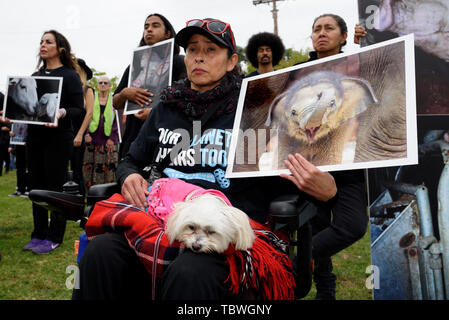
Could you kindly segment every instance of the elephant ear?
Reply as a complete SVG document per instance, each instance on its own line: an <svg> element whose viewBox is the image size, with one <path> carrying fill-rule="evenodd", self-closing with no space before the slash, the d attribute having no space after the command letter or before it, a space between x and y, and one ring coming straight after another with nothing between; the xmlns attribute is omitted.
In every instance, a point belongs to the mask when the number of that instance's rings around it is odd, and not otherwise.
<svg viewBox="0 0 449 320"><path fill-rule="evenodd" d="M276 97L273 101L270 106L267 114L267 118L265 124L265 126L270 127L272 126L272 122L276 119L275 112L279 112L279 108L284 109L284 107L286 100L287 96L286 92L285 92L280 95Z"/></svg>
<svg viewBox="0 0 449 320"><path fill-rule="evenodd" d="M345 112L351 113L351 116L355 116L367 110L367 108L373 104L378 103L378 100L370 83L364 79L352 77L346 77L341 80L342 85L344 89L344 103Z"/></svg>

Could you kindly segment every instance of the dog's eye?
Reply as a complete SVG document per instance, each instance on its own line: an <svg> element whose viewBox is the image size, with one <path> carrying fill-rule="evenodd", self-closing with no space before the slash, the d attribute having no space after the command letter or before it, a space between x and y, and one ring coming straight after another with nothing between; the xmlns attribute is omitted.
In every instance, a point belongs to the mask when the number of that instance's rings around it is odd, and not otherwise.
<svg viewBox="0 0 449 320"><path fill-rule="evenodd" d="M208 235L212 235L215 234L215 231L211 230L207 230Z"/></svg>
<svg viewBox="0 0 449 320"><path fill-rule="evenodd" d="M195 231L195 226L193 225L188 225L188 227L191 231Z"/></svg>
<svg viewBox="0 0 449 320"><path fill-rule="evenodd" d="M332 108L335 108L336 104L335 105L335 100L331 100L330 105Z"/></svg>

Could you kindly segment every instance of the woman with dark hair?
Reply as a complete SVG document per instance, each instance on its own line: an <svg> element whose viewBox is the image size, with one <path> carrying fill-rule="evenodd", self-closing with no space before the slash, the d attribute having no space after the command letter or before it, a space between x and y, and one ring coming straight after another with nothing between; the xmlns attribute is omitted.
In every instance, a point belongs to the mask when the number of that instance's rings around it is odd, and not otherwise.
<svg viewBox="0 0 449 320"><path fill-rule="evenodd" d="M66 180L66 176L69 160L73 150L73 142L75 135L73 129L72 122L80 122L85 115L82 84L79 76L75 70L77 62L72 53L70 44L64 36L55 30L51 30L43 33L40 44L38 70L32 75L47 77L63 77L63 83L59 110L57 116L58 121L56 126L48 124L44 125L28 125L27 148L30 189L40 189L56 191L62 191L62 187ZM33 203L33 216L34 228L31 236L31 240L23 249L32 251L37 254L44 254L49 253L59 247L63 241L66 225L66 219L61 213L51 212L49 223L47 210Z"/></svg>
<svg viewBox="0 0 449 320"><path fill-rule="evenodd" d="M250 38L247 45L245 54L247 58L250 62L257 70L249 74L247 77L253 76L264 73L274 71L274 67L279 63L282 58L284 54L285 48L280 37L274 34L267 32L263 32L254 35Z"/></svg>
<svg viewBox="0 0 449 320"><path fill-rule="evenodd" d="M159 92L150 92L142 88L128 87L130 66L128 66L123 74L120 82L113 95L113 105L115 109L123 109L127 100L134 102L144 108L137 113L126 117L126 121L125 130L119 152L119 159L123 158L126 154L131 144L134 140L151 110L150 106L152 101L150 98ZM176 37L176 33L170 22L161 14L155 13L149 15L146 19L144 25L144 30L143 35L139 43L139 47L149 45L153 45L161 41ZM175 45L174 50L172 74L172 82L186 77L183 57L179 55L179 46Z"/></svg>
<svg viewBox="0 0 449 320"><path fill-rule="evenodd" d="M354 243L363 237L366 232L368 220L365 181L363 170L348 170L326 173L337 180L346 181L350 187L344 195L340 189L335 196L341 199L339 206L319 208L317 216L312 221L312 231L313 235L312 246L312 254L314 261L313 278L315 282L317 292L316 299L329 300L335 299L336 275L332 273L333 268L331 257ZM333 14L323 14L315 19L312 26L312 42L315 51L309 53L309 61L311 61L341 53L347 39L348 31L346 23L340 16ZM304 165L300 163L305 163L315 170L319 170L299 155L290 159L287 166L294 174L288 178L298 186L308 172L303 171ZM356 25L355 38L363 35L364 30L359 30Z"/></svg>
<svg viewBox="0 0 449 320"><path fill-rule="evenodd" d="M84 180L83 173L83 162L86 145L84 136L92 118L94 101L94 89L88 85L88 81L93 77L93 73L84 60L77 58L78 66L76 70L80 77L84 94L84 107L86 112L82 123L73 123L76 134L73 142L74 146L74 150L70 162L71 169L73 172L73 179L79 186L79 190L80 194L85 195L87 190L85 186L88 183Z"/></svg>
<svg viewBox="0 0 449 320"><path fill-rule="evenodd" d="M117 168L117 177L121 187L121 195L116 195L107 202L107 208L100 204L95 208L86 225L86 232L91 240L80 261L80 287L74 290L73 299L126 299L132 291L133 296L180 300L209 299L215 300L240 298L293 299L295 295L292 268L285 251L280 244L286 244L274 235L266 226L268 210L271 201L282 194L298 193L301 197L309 199L319 206L330 208L338 207L352 191L351 183L335 179L330 175L314 169L299 183L292 184L288 180L277 177L225 179L226 162L242 79L234 71L238 61L233 33L228 23L212 19L193 19L176 35L176 42L186 50L185 62L188 78L177 82L163 91L160 102L152 111L127 154ZM260 255L260 246L253 245L243 259L230 247L224 254L195 252L169 243L163 227L143 210L147 205L148 187L146 166L162 161L163 156L171 157L172 164L162 171L165 177L182 179L201 188L221 191L235 207L245 212L257 226L255 243L266 241L264 246L265 253ZM167 138L177 132L187 132L192 129L193 123L210 114L211 116L196 136L178 134L182 139ZM175 150L179 143L187 146L188 150L182 150L178 155L166 154L167 150ZM134 216L136 223L124 226L119 222ZM259 237L262 229L267 238ZM112 228L118 232L104 233ZM118 217L123 212L127 217Z"/></svg>

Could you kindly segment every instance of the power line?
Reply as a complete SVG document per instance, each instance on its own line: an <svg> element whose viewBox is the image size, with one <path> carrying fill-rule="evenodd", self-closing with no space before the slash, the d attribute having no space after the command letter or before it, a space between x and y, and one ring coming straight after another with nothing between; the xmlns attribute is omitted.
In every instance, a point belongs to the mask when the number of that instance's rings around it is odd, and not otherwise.
<svg viewBox="0 0 449 320"><path fill-rule="evenodd" d="M279 10L278 11L276 4L279 1L285 1L283 0L253 0L253 4L255 5L264 4L268 4L273 3L273 7L272 11L274 23L274 34L277 35L278 35L278 31L277 14Z"/></svg>

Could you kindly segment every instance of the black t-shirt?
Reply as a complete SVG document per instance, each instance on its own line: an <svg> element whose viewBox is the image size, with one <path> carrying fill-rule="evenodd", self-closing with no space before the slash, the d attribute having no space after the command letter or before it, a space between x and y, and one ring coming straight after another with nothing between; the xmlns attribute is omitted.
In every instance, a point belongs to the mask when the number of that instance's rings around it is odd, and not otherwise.
<svg viewBox="0 0 449 320"><path fill-rule="evenodd" d="M84 105L84 99L81 81L76 71L65 66L52 70L41 70L33 74L36 76L61 77L63 78L62 90L60 104L60 108L63 108L67 111L65 117L58 120L58 127L54 128L49 128L42 125L29 125L28 130L28 140L59 139L57 140L73 139L75 134L72 122L75 123L81 121L85 114Z"/></svg>
<svg viewBox="0 0 449 320"><path fill-rule="evenodd" d="M120 146L119 154L119 158L124 157L128 151L131 144L137 136L141 127L142 127L143 123L141 120L132 115L128 115L126 118L126 122L125 131L123 135L122 142ZM180 55L173 55L172 81L176 81L182 79L186 77L186 70L184 62L184 56ZM113 95L120 93L123 89L128 87L130 66L128 66L123 74L120 82Z"/></svg>

